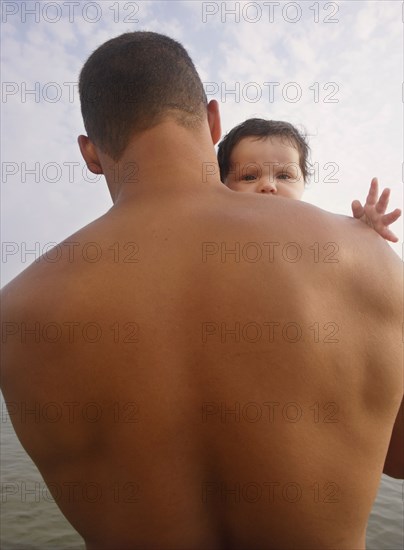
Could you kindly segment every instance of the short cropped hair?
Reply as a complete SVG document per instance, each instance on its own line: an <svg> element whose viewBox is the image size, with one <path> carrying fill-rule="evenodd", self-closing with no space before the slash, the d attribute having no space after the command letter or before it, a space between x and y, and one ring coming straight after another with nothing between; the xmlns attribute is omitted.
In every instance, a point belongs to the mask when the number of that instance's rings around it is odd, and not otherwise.
<svg viewBox="0 0 404 550"><path fill-rule="evenodd" d="M223 138L218 147L218 161L221 181L224 182L230 171L230 160L233 149L243 138L254 137L265 139L272 136L279 136L287 139L291 144L297 148L299 155L299 163L305 183L311 174L311 165L309 159L310 148L306 139L306 135L302 133L290 123L282 121L278 121L255 118L250 118L235 127Z"/></svg>
<svg viewBox="0 0 404 550"><path fill-rule="evenodd" d="M103 151L117 161L121 156L133 135L153 127L170 115L178 124L187 128L197 128L206 116L207 99L201 80L189 55L180 43L164 35L152 32L137 31L126 33L105 42L92 53L81 70L79 81L79 90L83 120L88 137Z"/></svg>

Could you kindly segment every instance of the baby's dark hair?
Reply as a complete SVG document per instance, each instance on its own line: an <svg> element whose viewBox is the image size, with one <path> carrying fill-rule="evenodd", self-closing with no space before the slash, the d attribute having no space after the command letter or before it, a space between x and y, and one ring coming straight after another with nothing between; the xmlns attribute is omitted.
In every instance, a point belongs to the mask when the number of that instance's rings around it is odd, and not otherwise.
<svg viewBox="0 0 404 550"><path fill-rule="evenodd" d="M306 135L302 133L290 123L282 121L278 121L255 118L251 118L234 127L221 141L218 147L218 159L221 181L224 182L230 171L230 160L231 154L234 148L243 138L250 137L255 137L263 139L273 136L280 136L286 138L292 145L296 147L299 153L299 163L305 184L311 174L311 165L309 159L310 148L306 139Z"/></svg>

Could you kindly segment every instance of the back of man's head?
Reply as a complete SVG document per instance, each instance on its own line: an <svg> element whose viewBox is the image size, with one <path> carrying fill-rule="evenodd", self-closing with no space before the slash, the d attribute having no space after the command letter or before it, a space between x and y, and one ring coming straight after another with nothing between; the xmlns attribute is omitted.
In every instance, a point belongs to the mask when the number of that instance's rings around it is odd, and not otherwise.
<svg viewBox="0 0 404 550"><path fill-rule="evenodd" d="M106 42L93 52L84 65L80 74L79 87L82 115L88 136L93 143L116 161L118 161L133 135L148 129L163 121L167 116L171 116L180 125L189 128L197 128L202 122L206 114L207 99L200 79L191 59L181 44L166 36L157 33L140 31L123 34Z"/></svg>

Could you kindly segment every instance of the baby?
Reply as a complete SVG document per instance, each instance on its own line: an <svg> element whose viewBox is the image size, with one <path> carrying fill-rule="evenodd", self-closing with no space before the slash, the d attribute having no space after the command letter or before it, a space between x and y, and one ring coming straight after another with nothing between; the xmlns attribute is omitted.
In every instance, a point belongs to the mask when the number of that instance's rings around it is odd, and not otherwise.
<svg viewBox="0 0 404 550"><path fill-rule="evenodd" d="M286 122L253 118L245 121L234 128L223 138L218 147L218 158L221 180L226 186L235 191L242 192L269 193L291 199L300 200L311 171L309 160L309 147L303 135L292 125ZM390 213L384 214L389 203L390 190L385 188L378 200L378 179L373 177L365 206L355 199L352 204L353 216L367 224L388 241L397 242L398 238L389 230L389 225L400 217L401 211L397 209Z"/></svg>

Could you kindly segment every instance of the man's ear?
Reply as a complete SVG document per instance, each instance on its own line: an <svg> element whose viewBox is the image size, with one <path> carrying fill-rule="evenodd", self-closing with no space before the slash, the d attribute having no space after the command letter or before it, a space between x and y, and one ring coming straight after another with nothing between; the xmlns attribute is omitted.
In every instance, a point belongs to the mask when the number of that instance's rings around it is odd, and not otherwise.
<svg viewBox="0 0 404 550"><path fill-rule="evenodd" d="M104 174L95 146L88 137L83 135L80 135L77 140L79 145L80 150L84 160L88 168L92 173L97 174Z"/></svg>
<svg viewBox="0 0 404 550"><path fill-rule="evenodd" d="M207 110L208 122L212 139L214 146L218 142L221 136L221 123L220 119L219 106L217 100L211 100L207 106Z"/></svg>

